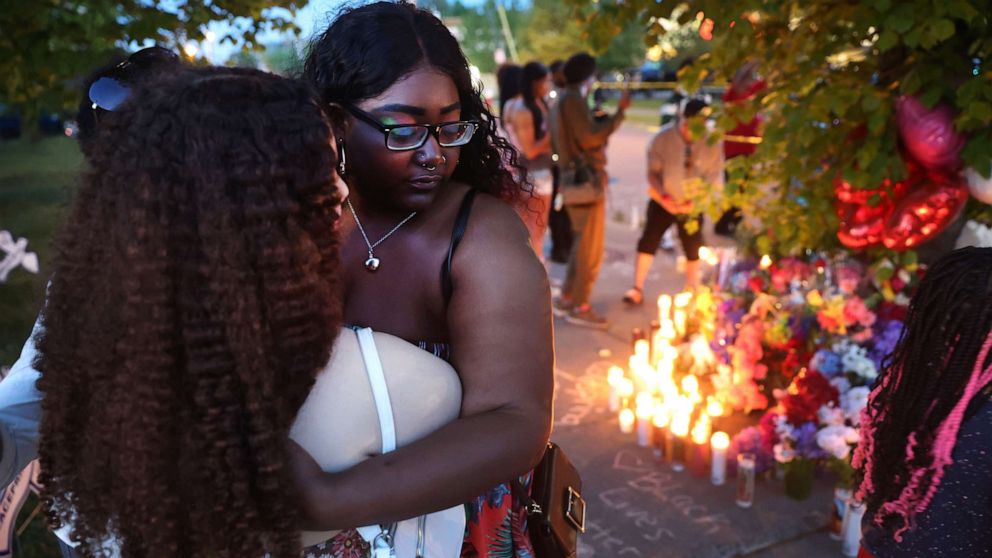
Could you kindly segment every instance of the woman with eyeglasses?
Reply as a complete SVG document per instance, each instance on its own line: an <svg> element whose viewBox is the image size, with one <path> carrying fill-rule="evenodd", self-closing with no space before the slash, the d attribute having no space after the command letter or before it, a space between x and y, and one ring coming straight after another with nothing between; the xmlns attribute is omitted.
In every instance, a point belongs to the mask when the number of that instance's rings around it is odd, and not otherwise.
<svg viewBox="0 0 992 558"><path fill-rule="evenodd" d="M467 502L468 526L462 556L526 555L530 550L523 528L525 516L513 496L515 481L540 461L550 433L553 355L549 290L545 271L530 248L527 232L510 205L520 189L506 163L516 161L510 145L496 134L496 121L470 77L468 63L455 38L437 17L410 4L381 2L344 11L312 44L303 73L319 91L331 115L340 151L338 169L351 191L341 225L342 243L341 268L346 322L395 335L449 360L459 374L463 390L461 417L434 433L387 455L373 457L344 472L324 475L312 460L298 463L306 512L318 529L346 528L400 520ZM311 552L317 556L351 556L368 547L355 531L347 531Z"/></svg>

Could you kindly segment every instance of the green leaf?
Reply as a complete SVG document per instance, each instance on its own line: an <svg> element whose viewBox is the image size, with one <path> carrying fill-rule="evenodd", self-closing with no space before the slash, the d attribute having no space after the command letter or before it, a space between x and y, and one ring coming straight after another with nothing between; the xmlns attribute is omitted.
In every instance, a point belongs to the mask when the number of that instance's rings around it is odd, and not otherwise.
<svg viewBox="0 0 992 558"><path fill-rule="evenodd" d="M942 95L942 88L940 84L937 84L930 87L920 98L921 103L930 108L934 107L940 99Z"/></svg>
<svg viewBox="0 0 992 558"><path fill-rule="evenodd" d="M881 102L879 98L872 93L868 93L862 100L861 107L867 112L873 112L877 110L880 106Z"/></svg>
<svg viewBox="0 0 992 558"><path fill-rule="evenodd" d="M896 32L903 34L912 29L915 22L912 3L905 2L899 5L885 20L885 27L889 28Z"/></svg>
<svg viewBox="0 0 992 558"><path fill-rule="evenodd" d="M902 90L904 93L911 94L915 93L922 87L922 80L918 72L912 69L905 77L902 82Z"/></svg>
<svg viewBox="0 0 992 558"><path fill-rule="evenodd" d="M877 47L882 53L889 50L897 45L899 41L899 34L889 29L882 31L876 45Z"/></svg>
<svg viewBox="0 0 992 558"><path fill-rule="evenodd" d="M966 110L969 116L980 120L987 125L992 119L992 104L982 101L971 103Z"/></svg>
<svg viewBox="0 0 992 558"><path fill-rule="evenodd" d="M932 34L938 41L942 41L952 37L955 33L955 26L949 19L940 19L930 24L930 29Z"/></svg>

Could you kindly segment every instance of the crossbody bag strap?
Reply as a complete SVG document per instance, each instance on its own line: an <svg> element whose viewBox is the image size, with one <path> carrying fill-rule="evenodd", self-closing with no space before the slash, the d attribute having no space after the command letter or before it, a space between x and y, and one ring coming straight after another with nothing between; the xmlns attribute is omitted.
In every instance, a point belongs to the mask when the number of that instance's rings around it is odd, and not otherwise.
<svg viewBox="0 0 992 558"><path fill-rule="evenodd" d="M388 388L379 354L374 339L373 332L369 327L356 330L357 338L374 399L380 427L383 453L388 453L396 450L396 434L394 417ZM391 558L395 556L393 549L393 539L396 524L359 527L357 530L364 540L370 544L373 558Z"/></svg>

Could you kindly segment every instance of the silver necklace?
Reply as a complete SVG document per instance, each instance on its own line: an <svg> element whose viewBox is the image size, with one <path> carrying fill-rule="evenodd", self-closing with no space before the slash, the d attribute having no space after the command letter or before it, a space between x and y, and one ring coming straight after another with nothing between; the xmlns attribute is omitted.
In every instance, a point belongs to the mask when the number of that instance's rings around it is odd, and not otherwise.
<svg viewBox="0 0 992 558"><path fill-rule="evenodd" d="M377 241L373 243L370 241L352 204L349 198L346 203L354 218L357 226L368 248L368 258L364 264L366 269L371 273L376 272L379 268L381 263L380 259L374 256L373 250L393 234L401 227L417 215L416 211L411 213Z"/></svg>

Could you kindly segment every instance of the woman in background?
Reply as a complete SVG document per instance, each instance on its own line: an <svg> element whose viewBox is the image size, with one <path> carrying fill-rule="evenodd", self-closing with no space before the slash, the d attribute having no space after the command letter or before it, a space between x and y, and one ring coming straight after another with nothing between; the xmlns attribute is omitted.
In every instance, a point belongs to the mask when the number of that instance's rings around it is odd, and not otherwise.
<svg viewBox="0 0 992 558"><path fill-rule="evenodd" d="M532 61L524 66L520 78L520 95L505 104L502 120L510 140L521 156L521 164L527 170L526 180L533 185L532 197L521 200L519 212L530 234L532 248L543 261L543 245L553 188L551 150L551 139L548 130L548 108L545 100L551 90L550 72L541 62Z"/></svg>

